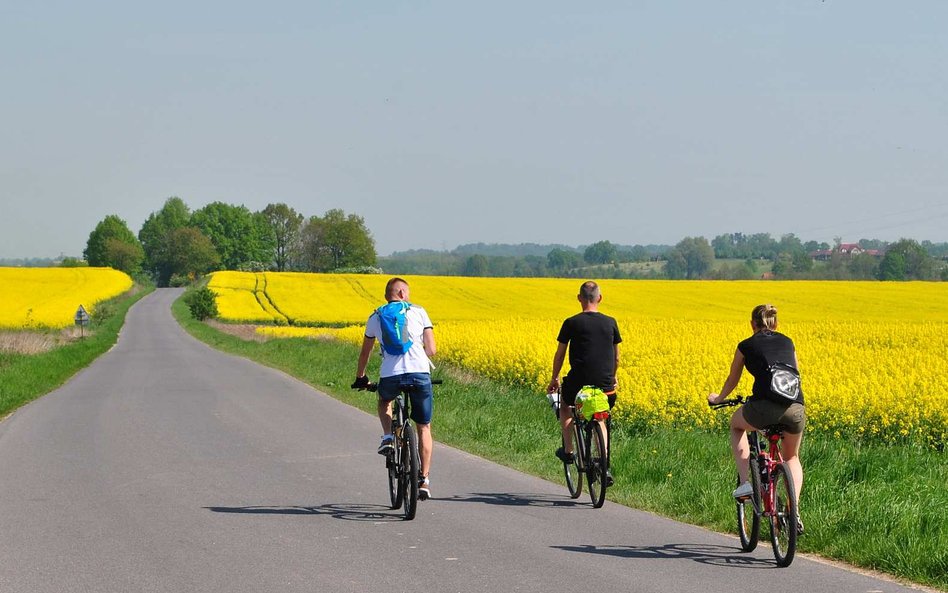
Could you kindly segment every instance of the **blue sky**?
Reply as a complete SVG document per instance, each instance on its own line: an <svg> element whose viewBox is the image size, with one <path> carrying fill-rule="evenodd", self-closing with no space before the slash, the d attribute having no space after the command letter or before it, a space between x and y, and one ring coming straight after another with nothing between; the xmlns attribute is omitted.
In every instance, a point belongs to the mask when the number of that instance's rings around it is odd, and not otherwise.
<svg viewBox="0 0 948 593"><path fill-rule="evenodd" d="M904 3L832 0L596 3L536 2L270 2L176 2L142 4L110 1L16 3L0 0L0 257L41 257L81 253L91 228L109 213L121 216L134 232L170 196L179 196L194 209L216 200L258 209L283 201L309 217L337 207L364 217L381 254L408 248L451 248L470 241L586 244L603 238L622 244L674 243L686 236L765 232L820 240L872 238L948 241L948 35L948 3L938 0Z"/></svg>

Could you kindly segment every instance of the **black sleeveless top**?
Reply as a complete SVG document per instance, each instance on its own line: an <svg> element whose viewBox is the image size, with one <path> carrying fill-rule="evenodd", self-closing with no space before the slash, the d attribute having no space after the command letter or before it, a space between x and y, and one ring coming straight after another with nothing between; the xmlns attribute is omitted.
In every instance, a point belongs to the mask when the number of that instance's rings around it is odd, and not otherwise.
<svg viewBox="0 0 948 593"><path fill-rule="evenodd" d="M779 332L764 330L756 333L738 344L738 349L743 355L745 359L745 367L755 378L752 391L752 399L761 398L788 405L792 403L804 403L802 388L797 400L790 400L771 391L771 373L768 367L773 363L781 362L795 367L795 349L792 340Z"/></svg>

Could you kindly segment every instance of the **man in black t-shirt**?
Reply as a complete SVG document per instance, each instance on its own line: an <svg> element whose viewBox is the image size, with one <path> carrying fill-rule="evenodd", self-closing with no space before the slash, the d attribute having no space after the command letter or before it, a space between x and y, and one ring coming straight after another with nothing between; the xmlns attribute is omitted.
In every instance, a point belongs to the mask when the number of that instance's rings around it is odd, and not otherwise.
<svg viewBox="0 0 948 593"><path fill-rule="evenodd" d="M572 428L572 416L568 406L574 405L577 393L583 387L589 385L603 390L608 396L610 408L615 405L616 373L619 362L621 337L615 319L597 311L602 298L598 284L588 280L581 287L577 297L582 307L582 312L565 320L557 337L558 345L553 361L552 378L548 386L548 394L560 389L561 403L559 413L564 445L557 450L556 455L567 464L573 461L572 442L569 432ZM570 370L561 384L559 378L568 348Z"/></svg>

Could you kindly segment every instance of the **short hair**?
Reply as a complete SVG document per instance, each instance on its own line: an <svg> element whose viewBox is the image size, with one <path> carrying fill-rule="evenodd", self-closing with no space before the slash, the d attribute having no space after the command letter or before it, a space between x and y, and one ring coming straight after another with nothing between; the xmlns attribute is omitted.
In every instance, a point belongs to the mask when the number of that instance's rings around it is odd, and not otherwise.
<svg viewBox="0 0 948 593"><path fill-rule="evenodd" d="M775 330L777 325L777 310L773 305L767 304L757 305L753 310L751 318L756 328L760 329Z"/></svg>
<svg viewBox="0 0 948 593"><path fill-rule="evenodd" d="M601 295L600 289L597 283L593 281L586 281L581 285L578 297L585 302L590 303L598 302Z"/></svg>
<svg viewBox="0 0 948 593"><path fill-rule="evenodd" d="M404 284L407 288L408 284L407 281L399 277L392 277L387 283L385 289L385 298L390 301L394 297L396 292L399 289L396 287L400 284Z"/></svg>

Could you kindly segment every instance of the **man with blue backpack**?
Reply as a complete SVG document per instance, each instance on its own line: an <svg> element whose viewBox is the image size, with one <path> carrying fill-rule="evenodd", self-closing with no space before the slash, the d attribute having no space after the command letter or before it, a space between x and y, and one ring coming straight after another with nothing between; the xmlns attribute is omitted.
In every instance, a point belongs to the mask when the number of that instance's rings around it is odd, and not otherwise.
<svg viewBox="0 0 948 593"><path fill-rule="evenodd" d="M431 496L429 476L432 448L431 424L433 395L430 375L431 365L429 357L435 356L436 348L432 323L425 309L409 302L409 286L405 280L395 277L387 282L385 292L386 304L375 310L367 321L362 348L358 359L356 379L352 388L366 388L370 383L365 373L376 339L380 342L382 358L378 388L378 415L384 432L377 453L386 455L393 451L392 418L391 403L404 385L410 385L411 418L417 426L421 467L419 498L423 501Z"/></svg>

